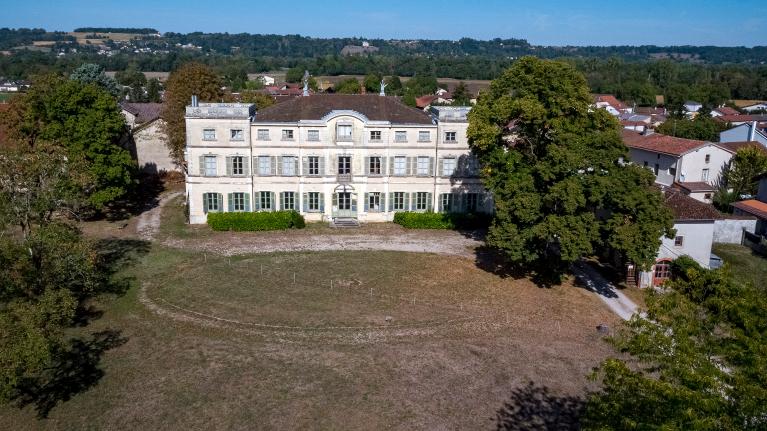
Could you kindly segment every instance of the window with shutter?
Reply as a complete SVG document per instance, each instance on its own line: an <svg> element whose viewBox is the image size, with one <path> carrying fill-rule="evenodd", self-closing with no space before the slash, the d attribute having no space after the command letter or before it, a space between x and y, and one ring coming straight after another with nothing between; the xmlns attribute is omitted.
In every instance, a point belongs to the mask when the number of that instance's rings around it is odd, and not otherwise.
<svg viewBox="0 0 767 431"><path fill-rule="evenodd" d="M216 156L204 156L204 176L217 176L216 161Z"/></svg>
<svg viewBox="0 0 767 431"><path fill-rule="evenodd" d="M407 176L407 157L401 156L395 156L393 162L393 175L398 176Z"/></svg>
<svg viewBox="0 0 767 431"><path fill-rule="evenodd" d="M441 160L442 164L441 172L441 176L446 177L450 177L454 175L456 168L456 159L452 157L450 158L444 158Z"/></svg>
<svg viewBox="0 0 767 431"><path fill-rule="evenodd" d="M281 193L281 200L282 210L296 210L295 196L295 192L290 191L286 191Z"/></svg>
<svg viewBox="0 0 767 431"><path fill-rule="evenodd" d="M237 176L241 176L245 175L244 164L244 156L234 156L230 158L231 160L231 175Z"/></svg>

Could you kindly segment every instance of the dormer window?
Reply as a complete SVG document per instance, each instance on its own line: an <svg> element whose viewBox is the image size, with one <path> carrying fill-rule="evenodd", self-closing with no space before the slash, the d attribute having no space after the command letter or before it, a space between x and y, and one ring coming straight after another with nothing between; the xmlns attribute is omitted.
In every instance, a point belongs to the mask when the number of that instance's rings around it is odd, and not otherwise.
<svg viewBox="0 0 767 431"><path fill-rule="evenodd" d="M352 124L337 124L337 141L352 141Z"/></svg>

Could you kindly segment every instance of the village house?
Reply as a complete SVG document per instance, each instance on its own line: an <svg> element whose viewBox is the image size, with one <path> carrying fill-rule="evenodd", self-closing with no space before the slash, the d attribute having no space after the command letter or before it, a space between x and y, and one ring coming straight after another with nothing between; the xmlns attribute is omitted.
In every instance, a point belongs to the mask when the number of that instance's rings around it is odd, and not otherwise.
<svg viewBox="0 0 767 431"><path fill-rule="evenodd" d="M762 174L759 178L759 183L757 195L755 199L751 199L732 203L734 215L749 215L757 218L756 227L754 233L762 236L767 237L767 174Z"/></svg>
<svg viewBox="0 0 767 431"><path fill-rule="evenodd" d="M156 174L166 172L181 171L170 157L167 145L167 137L164 127L165 122L160 117L162 103L137 103L123 102L119 105L130 131L130 141L128 145L133 157L137 160L138 166L143 172Z"/></svg>
<svg viewBox="0 0 767 431"><path fill-rule="evenodd" d="M753 122L743 123L730 129L720 132L720 142L724 143L735 142L757 142L767 148L767 122L760 123L756 121L751 121Z"/></svg>
<svg viewBox="0 0 767 431"><path fill-rule="evenodd" d="M741 115L739 111L731 107L726 106L722 106L711 110L710 114L713 118L724 116L734 116Z"/></svg>
<svg viewBox="0 0 767 431"><path fill-rule="evenodd" d="M687 193L692 197L703 202L710 202L714 189L720 177L722 170L732 157L736 150L714 143L673 137L655 133L641 134L624 129L622 133L623 140L629 149L631 162L652 170L656 177L656 183L665 186L674 186Z"/></svg>
<svg viewBox="0 0 767 431"><path fill-rule="evenodd" d="M256 112L254 104L191 103L186 112L188 174L186 185L190 223L205 223L208 212L297 210L308 220L355 224L359 222L391 221L395 212L403 211L492 212L492 198L485 191L478 177L478 164L470 154L466 135L468 107L433 107L427 112L406 106L398 98L381 95L329 95L308 93Z"/></svg>
<svg viewBox="0 0 767 431"><path fill-rule="evenodd" d="M694 101L687 101L683 104L683 108L685 112L688 117L693 117L697 115L699 110L702 108L702 104L698 102Z"/></svg>
<svg viewBox="0 0 767 431"><path fill-rule="evenodd" d="M617 99L614 95L606 94L594 94L594 105L595 107L607 110L612 115L616 117L620 116L622 114L633 113L633 109Z"/></svg>

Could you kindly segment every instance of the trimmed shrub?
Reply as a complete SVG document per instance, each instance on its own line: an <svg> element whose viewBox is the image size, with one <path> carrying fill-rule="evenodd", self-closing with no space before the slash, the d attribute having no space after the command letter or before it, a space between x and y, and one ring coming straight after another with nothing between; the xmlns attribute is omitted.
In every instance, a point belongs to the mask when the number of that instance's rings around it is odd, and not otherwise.
<svg viewBox="0 0 767 431"><path fill-rule="evenodd" d="M423 213L415 212L397 212L394 216L394 223L398 224L409 229L480 229L489 227L491 216L487 214L466 213L441 213L427 212Z"/></svg>
<svg viewBox="0 0 767 431"><path fill-rule="evenodd" d="M671 264L671 273L672 279L680 279L686 281L690 281L690 277L691 271L702 271L704 268L688 255L682 255L675 259Z"/></svg>
<svg viewBox="0 0 767 431"><path fill-rule="evenodd" d="M213 230L220 231L257 231L280 230L295 228L301 229L305 227L305 222L303 217L297 211L259 212L210 213L207 215L207 223Z"/></svg>

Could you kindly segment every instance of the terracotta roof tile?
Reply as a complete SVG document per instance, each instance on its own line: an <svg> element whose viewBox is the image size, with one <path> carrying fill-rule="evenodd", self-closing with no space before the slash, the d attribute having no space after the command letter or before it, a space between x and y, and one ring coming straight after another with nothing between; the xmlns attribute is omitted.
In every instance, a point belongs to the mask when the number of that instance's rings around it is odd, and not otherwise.
<svg viewBox="0 0 767 431"><path fill-rule="evenodd" d="M698 192L707 192L714 191L715 187L705 182L675 182L674 185L676 187L693 193Z"/></svg>
<svg viewBox="0 0 767 431"><path fill-rule="evenodd" d="M746 114L738 114L740 113L732 115L725 115L714 117L714 119L721 122L732 123L741 122L739 123L747 122L758 121L760 117Z"/></svg>
<svg viewBox="0 0 767 431"><path fill-rule="evenodd" d="M653 152L679 156L694 149L704 146L708 143L703 141L679 138L656 133L645 135L625 129L621 131L624 143L630 148L638 149Z"/></svg>
<svg viewBox="0 0 767 431"><path fill-rule="evenodd" d="M690 220L715 220L723 218L722 214L711 205L699 201L682 193L681 191L669 188L664 193L664 204L672 211L675 220L679 221Z"/></svg>
<svg viewBox="0 0 767 431"><path fill-rule="evenodd" d="M595 103L603 102L601 103L606 103L618 110L622 110L627 109L627 106L622 102L617 99L614 95L606 94L594 94Z"/></svg>
<svg viewBox="0 0 767 431"><path fill-rule="evenodd" d="M734 154L738 151L743 148L751 147L755 147L760 149L765 152L767 152L767 148L766 148L757 141L741 141L737 142L716 143L716 145Z"/></svg>
<svg viewBox="0 0 767 431"><path fill-rule="evenodd" d="M740 115L740 112L733 108L726 106L725 106L718 108L714 109L714 111L718 112L723 115Z"/></svg>
<svg viewBox="0 0 767 431"><path fill-rule="evenodd" d="M119 105L125 110L136 116L136 124L142 124L150 122L160 118L160 114L162 109L162 103L142 103L124 102Z"/></svg>
<svg viewBox="0 0 767 431"><path fill-rule="evenodd" d="M404 104L396 97L375 95L371 94L365 95L323 95L300 97L274 105L257 112L255 122L296 122L300 120L319 120L332 111L337 110L349 110L359 112L373 121L388 121L395 124L433 124L430 116L421 110L410 107Z"/></svg>
<svg viewBox="0 0 767 431"><path fill-rule="evenodd" d="M735 202L730 205L742 211L746 212L755 216L762 219L767 219L767 203L753 199L743 201Z"/></svg>

